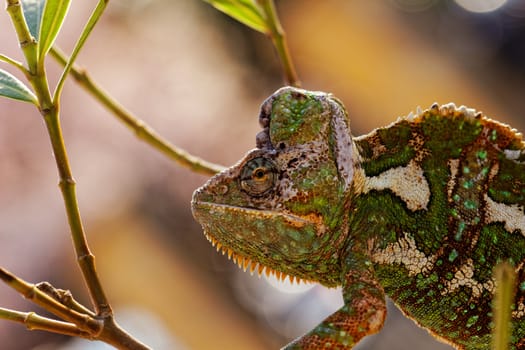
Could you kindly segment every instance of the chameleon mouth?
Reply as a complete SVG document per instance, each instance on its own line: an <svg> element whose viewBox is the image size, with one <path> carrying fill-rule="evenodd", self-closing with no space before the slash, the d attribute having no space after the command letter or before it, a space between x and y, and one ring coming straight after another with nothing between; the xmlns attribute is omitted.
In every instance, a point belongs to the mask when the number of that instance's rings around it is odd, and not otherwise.
<svg viewBox="0 0 525 350"><path fill-rule="evenodd" d="M314 225L316 229L317 235L321 235L327 231L327 230L320 216L316 214L296 215L282 212L278 213L269 210L265 210L248 208L242 208L225 204L221 204L198 201L193 200L192 204L193 214L198 220L198 209L204 209L211 210L217 213L242 213L249 214L260 219L267 219L275 217L280 217L286 224L299 229L309 225Z"/></svg>
<svg viewBox="0 0 525 350"><path fill-rule="evenodd" d="M207 233L209 232L203 231L206 238L218 252L222 253L222 255L227 255L228 259L234 261L232 262L245 272L248 271L252 276L256 271L259 278L264 274L268 277L274 276L280 281L284 282L287 278L290 283L309 283L310 281L275 270L271 268L235 252L231 249L224 246L217 240Z"/></svg>

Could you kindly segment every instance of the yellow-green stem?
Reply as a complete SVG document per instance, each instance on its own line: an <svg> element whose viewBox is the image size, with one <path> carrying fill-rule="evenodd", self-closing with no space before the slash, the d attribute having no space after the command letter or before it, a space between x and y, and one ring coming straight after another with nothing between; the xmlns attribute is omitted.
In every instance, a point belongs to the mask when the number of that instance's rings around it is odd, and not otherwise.
<svg viewBox="0 0 525 350"><path fill-rule="evenodd" d="M6 63L10 64L18 69L25 74L28 73L23 65L23 64L5 55L1 54L0 55L0 61L6 62Z"/></svg>
<svg viewBox="0 0 525 350"><path fill-rule="evenodd" d="M62 194L70 228L73 243L80 268L96 311L96 317L89 311L83 312L85 308L78 305L74 309L68 307L41 290L37 286L28 283L0 268L0 279L26 297L42 307L67 321L74 323L78 329L72 328L67 323L55 324L55 328L51 327L45 330L55 331L61 327L63 334L85 336L104 341L120 349L139 350L145 350L149 348L133 338L118 326L114 320L112 310L104 292L95 268L95 259L88 246L85 233L82 224L76 196L75 185L68 159L60 124L59 103L60 91L73 59L65 70L53 100L52 100L44 63L45 57L38 57L36 41L31 35L22 12L20 0L7 0L7 10L10 16L29 68L24 73L35 91L39 103L38 107L44 119L49 136L60 179L59 184ZM77 45L75 54L77 54L106 5L107 1L102 0L97 7L89 21ZM27 313L24 322L28 325L38 327L48 327L43 319L32 313ZM6 318L15 321L20 321L22 314L4 312L0 312L0 318Z"/></svg>
<svg viewBox="0 0 525 350"><path fill-rule="evenodd" d="M44 119L51 142L60 179L59 184L63 197L73 242L77 257L78 262L85 280L97 314L102 317L107 317L112 315L112 311L104 292L95 267L95 259L88 246L80 215L76 196L75 185L76 185L71 172L61 129L59 118L58 108L49 109L44 111Z"/></svg>
<svg viewBox="0 0 525 350"><path fill-rule="evenodd" d="M60 125L58 104L53 103L46 73L45 67L42 63L44 58L38 63L36 42L30 33L22 11L21 5L18 0L7 0L7 10L10 16L28 65L29 69L27 77L34 90L39 102L40 112L44 118L53 150L60 179L59 183L61 188L74 246L81 270L86 283L97 314L103 317L111 316L112 312L95 269L94 258L89 249L82 225L75 192L75 185L69 163Z"/></svg>
<svg viewBox="0 0 525 350"><path fill-rule="evenodd" d="M514 291L515 287L516 273L510 264L506 262L502 262L496 266L494 273L496 282L496 291L493 304L494 305L493 309L495 329L494 327L492 350L507 350L509 349L511 330L511 306L513 302Z"/></svg>
<svg viewBox="0 0 525 350"><path fill-rule="evenodd" d="M33 312L22 312L1 308L0 309L0 318L24 324L28 330L39 330L51 332L65 335L74 336L90 339L92 339L90 334L81 330L75 325L71 323L59 321L43 317Z"/></svg>
<svg viewBox="0 0 525 350"><path fill-rule="evenodd" d="M7 7L6 9L11 18L12 23L16 31L20 47L25 57L30 75L35 75L37 72L37 42L31 35L23 14L21 4L19 0L7 0Z"/></svg>
<svg viewBox="0 0 525 350"><path fill-rule="evenodd" d="M79 329L92 334L97 334L101 332L103 325L101 321L93 318L88 315L82 314L68 308L40 290L33 284L27 282L19 278L2 268L0 268L0 279L7 285L12 288L31 301L57 316L58 316L67 321L75 324Z"/></svg>
<svg viewBox="0 0 525 350"><path fill-rule="evenodd" d="M86 41L91 32L98 21L102 15L106 7L109 0L100 0L92 13L81 34L65 67L59 80L56 87L53 98L54 105L59 105L60 98L63 87L68 74L75 60Z"/></svg>
<svg viewBox="0 0 525 350"><path fill-rule="evenodd" d="M265 13L270 30L269 36L277 52L282 64L285 75L286 83L291 86L300 87L300 82L295 69L289 50L285 34L277 14L273 0L258 0Z"/></svg>

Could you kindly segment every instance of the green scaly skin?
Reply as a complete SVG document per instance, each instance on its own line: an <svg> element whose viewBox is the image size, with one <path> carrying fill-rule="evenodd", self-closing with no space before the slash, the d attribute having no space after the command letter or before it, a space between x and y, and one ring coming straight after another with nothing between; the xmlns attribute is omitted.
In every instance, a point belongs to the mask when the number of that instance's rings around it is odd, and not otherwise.
<svg viewBox="0 0 525 350"><path fill-rule="evenodd" d="M385 294L393 299L406 315L440 339L459 349L489 349L491 341L491 302L495 289L492 271L497 262L507 260L516 269L518 279L512 316L512 349L525 349L525 214L525 146L517 132L470 109L436 105L358 138L351 137L348 116L342 104L330 94L286 87L279 90L264 102L261 108L260 121L263 131L257 135L257 148L251 151L237 164L214 177L194 193L192 204L193 215L203 227L208 240L233 256L234 261L245 267L320 283L329 287L342 285L344 306L326 319L310 332L288 345L284 349L350 349L363 337L380 331L386 315Z"/></svg>

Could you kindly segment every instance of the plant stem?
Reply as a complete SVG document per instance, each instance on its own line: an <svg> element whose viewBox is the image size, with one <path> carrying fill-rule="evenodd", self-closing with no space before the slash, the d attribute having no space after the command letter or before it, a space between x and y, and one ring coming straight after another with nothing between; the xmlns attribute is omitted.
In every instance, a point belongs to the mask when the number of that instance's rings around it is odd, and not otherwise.
<svg viewBox="0 0 525 350"><path fill-rule="evenodd" d="M35 75L37 70L37 42L31 35L23 14L21 4L19 0L7 0L7 11L10 16L18 38L20 47L25 57L30 75Z"/></svg>
<svg viewBox="0 0 525 350"><path fill-rule="evenodd" d="M50 108L41 110L48 131L60 178L59 185L64 201L78 263L81 269L97 314L103 318L112 316L112 311L95 268L95 257L90 251L82 224L76 196L75 183L69 163L60 124L59 111L61 91L69 70L92 30L106 7L107 1L100 0L83 30L75 46L73 53L65 67L58 83L52 100L48 99L47 93L44 98L46 103L41 105L50 104ZM47 80L44 70L42 77ZM49 91L47 83L45 89Z"/></svg>
<svg viewBox="0 0 525 350"><path fill-rule="evenodd" d="M51 142L60 179L59 184L62 193L78 263L83 274L86 283L96 312L98 316L105 317L112 315L112 311L96 271L95 264L95 259L88 246L85 233L82 224L76 196L75 188L76 184L73 178L70 168L59 119L59 115L57 107L44 112L44 119Z"/></svg>
<svg viewBox="0 0 525 350"><path fill-rule="evenodd" d="M195 172L207 175L213 175L218 172L222 171L224 167L201 159L190 154L186 151L173 145L168 141L164 139L151 128L116 101L91 78L86 71L73 64L71 68L71 73L77 82L79 84L97 100L109 110L122 122L134 132L138 138L160 151L183 166ZM50 53L60 64L65 65L68 60L67 56L56 47L52 47Z"/></svg>
<svg viewBox="0 0 525 350"><path fill-rule="evenodd" d="M102 317L108 317L112 315L112 311L104 292L95 268L94 256L89 250L78 207L75 190L75 184L70 167L64 142L59 119L59 105L52 100L45 68L38 60L36 52L36 42L30 33L22 12L21 3L17 0L7 0L7 10L10 15L22 49L26 58L29 68L28 80L32 85L39 102L40 112L44 119L50 139L59 175L59 185L62 193L77 259L97 314Z"/></svg>
<svg viewBox="0 0 525 350"><path fill-rule="evenodd" d="M31 301L57 316L69 322L73 323L81 330L93 334L97 334L101 332L103 326L102 322L91 317L77 312L68 308L40 290L33 284L27 282L19 278L2 268L0 268L0 279L6 284Z"/></svg>
<svg viewBox="0 0 525 350"><path fill-rule="evenodd" d="M85 338L92 339L92 336L88 333L81 330L75 325L71 323L55 320L41 316L33 312L23 312L1 308L0 309L0 318L24 324L28 330L41 330L60 334Z"/></svg>
<svg viewBox="0 0 525 350"><path fill-rule="evenodd" d="M101 320L93 317L91 312L84 313L85 308L82 306L76 306L77 311L61 303L48 293L53 293L57 291L54 287L46 283L34 285L25 281L0 267L0 278L4 283L18 292L26 298L50 312L69 322L63 322L42 317L32 312L27 313L1 308L0 309L0 319L4 319L25 324L28 329L33 330L43 330L73 336L77 336L89 339L94 339L103 341L119 349L130 350L150 350L150 348L135 339L118 326L111 314Z"/></svg>
<svg viewBox="0 0 525 350"><path fill-rule="evenodd" d="M89 35L100 18L106 7L108 0L99 0L98 4L92 13L81 34L74 48L72 53L67 62L65 66L61 76L58 82L54 94L53 99L54 105L59 105L60 97L64 83L69 72L78 54L85 43Z"/></svg>
<svg viewBox="0 0 525 350"><path fill-rule="evenodd" d="M96 317L96 315L91 311L74 299L70 291L55 288L48 282L40 282L34 286L44 293L48 295L70 309L78 312L84 314L88 315L92 317Z"/></svg>
<svg viewBox="0 0 525 350"><path fill-rule="evenodd" d="M72 324L43 318L33 313L23 313L0 308L0 317L23 323L30 329L43 329L60 333L102 340L120 349L145 350L149 348L132 337L118 326L114 320L112 311L95 268L95 259L89 248L80 215L75 188L75 183L69 163L60 123L59 105L60 93L65 79L79 51L105 7L107 0L100 1L84 30L75 48L74 54L65 68L53 98L51 96L44 61L45 57L39 57L37 53L37 43L30 33L22 11L20 0L7 0L7 11L10 16L29 68L25 73L37 96L39 109L47 129L54 155L59 176L59 182L78 263L95 309L96 315L72 299L65 300L72 303L73 309L42 290L38 286L26 282L0 267L0 279L25 297ZM20 64L2 55L1 59L22 68ZM42 283L41 288L53 292L58 291Z"/></svg>
<svg viewBox="0 0 525 350"><path fill-rule="evenodd" d="M509 349L511 330L511 306L513 302L516 274L514 270L510 264L506 262L502 262L497 265L494 271L494 274L496 282L496 291L494 299L494 308L493 312L494 316L494 325L492 344L492 350L505 350Z"/></svg>
<svg viewBox="0 0 525 350"><path fill-rule="evenodd" d="M10 64L15 67L21 71L22 71L25 75L27 72L23 64L5 55L1 54L0 55L0 61L6 62L6 63Z"/></svg>
<svg viewBox="0 0 525 350"><path fill-rule="evenodd" d="M289 50L286 38L286 35L283 29L277 14L273 0L257 0L264 10L270 30L268 34L277 52L282 64L287 84L292 86L299 87L301 85L294 66Z"/></svg>
<svg viewBox="0 0 525 350"><path fill-rule="evenodd" d="M115 347L120 350L152 350L149 347L132 337L118 325L115 321L113 317L107 319L104 323L104 327L101 333L97 339L105 342Z"/></svg>

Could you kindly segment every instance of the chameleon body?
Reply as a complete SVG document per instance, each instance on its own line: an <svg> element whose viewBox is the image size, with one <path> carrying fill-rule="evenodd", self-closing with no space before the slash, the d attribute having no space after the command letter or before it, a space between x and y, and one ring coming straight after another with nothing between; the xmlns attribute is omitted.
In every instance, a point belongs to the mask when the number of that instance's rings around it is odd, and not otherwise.
<svg viewBox="0 0 525 350"><path fill-rule="evenodd" d="M501 261L508 260L517 273L512 319L511 349L525 349L525 165L525 146L518 132L471 109L451 105L434 105L361 137L351 137L348 115L341 102L329 94L286 87L277 91L262 104L260 116L261 131L256 138L257 148L249 152L239 163L215 176L193 194L192 211L210 241L246 269L317 282L329 287L342 285L344 305L310 332L287 345L284 349L350 349L363 337L380 331L386 315L385 296L389 296L404 313L439 339L459 349L489 349L491 343L492 317L491 303L495 289L492 269Z"/></svg>

